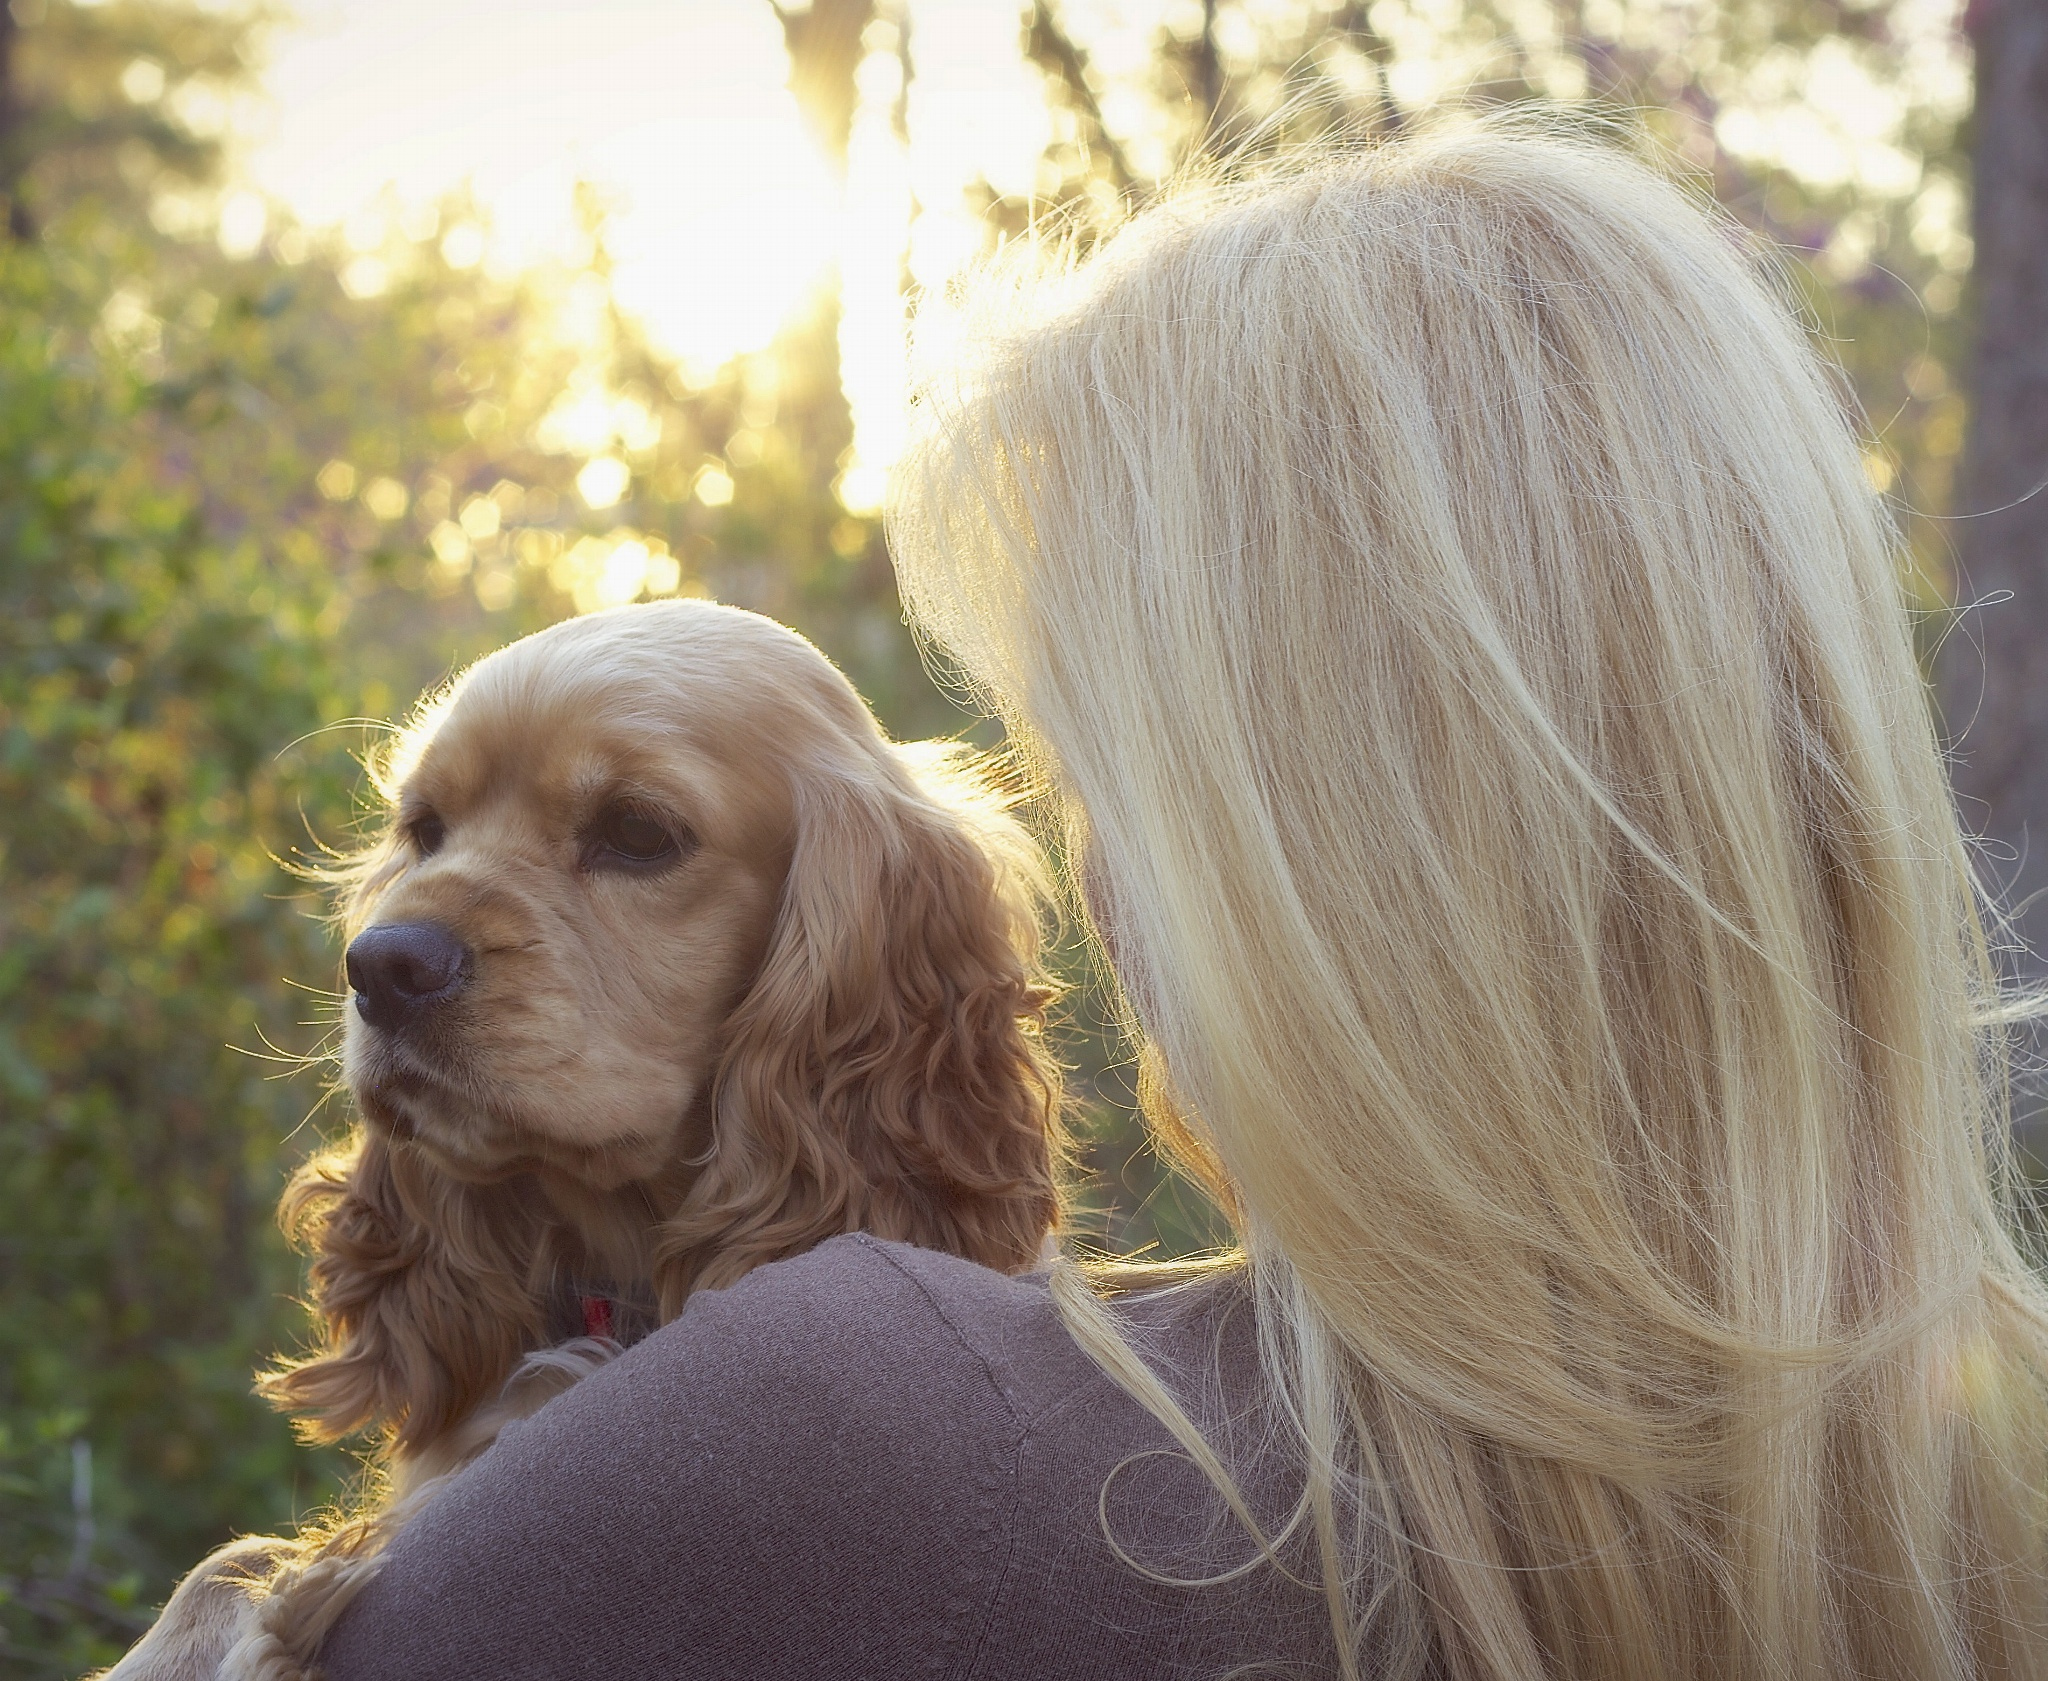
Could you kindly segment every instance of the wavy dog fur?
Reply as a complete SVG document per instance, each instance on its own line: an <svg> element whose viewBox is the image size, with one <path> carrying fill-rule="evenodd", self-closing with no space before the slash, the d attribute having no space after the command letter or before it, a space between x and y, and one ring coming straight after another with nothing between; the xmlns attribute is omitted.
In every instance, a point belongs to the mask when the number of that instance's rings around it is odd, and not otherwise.
<svg viewBox="0 0 2048 1681"><path fill-rule="evenodd" d="M344 934L421 919L451 929L475 955L462 998L417 1040L349 1015L343 1071L365 1119L342 1148L308 1163L285 1190L280 1217L308 1249L318 1346L263 1376L259 1387L315 1440L382 1432L385 1503L335 1528L202 1564L115 1677L297 1677L400 1523L498 1432L617 1350L587 1338L541 1355L565 1290L586 1279L670 1319L692 1294L851 1229L950 1251L1004 1271L1030 1265L1056 1223L1061 1079L1040 1031L1052 992L1039 962L1045 867L986 766L957 746L889 743L845 679L803 639L753 614L678 601L619 610L556 626L486 659L422 712L375 771L390 816L374 843L335 869ZM629 868L590 840L624 801L680 838L672 866Z"/></svg>

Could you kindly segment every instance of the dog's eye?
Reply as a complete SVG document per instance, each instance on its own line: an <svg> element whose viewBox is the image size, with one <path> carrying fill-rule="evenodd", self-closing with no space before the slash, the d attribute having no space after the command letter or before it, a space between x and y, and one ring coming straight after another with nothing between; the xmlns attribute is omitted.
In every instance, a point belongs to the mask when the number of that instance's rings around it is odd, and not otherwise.
<svg viewBox="0 0 2048 1681"><path fill-rule="evenodd" d="M429 811L413 819L407 826L407 833L412 843L422 856L432 856L443 848L446 837L445 822Z"/></svg>
<svg viewBox="0 0 2048 1681"><path fill-rule="evenodd" d="M682 855L683 844L667 823L643 808L624 804L611 806L601 811L585 833L585 867L621 866L644 868L667 864Z"/></svg>

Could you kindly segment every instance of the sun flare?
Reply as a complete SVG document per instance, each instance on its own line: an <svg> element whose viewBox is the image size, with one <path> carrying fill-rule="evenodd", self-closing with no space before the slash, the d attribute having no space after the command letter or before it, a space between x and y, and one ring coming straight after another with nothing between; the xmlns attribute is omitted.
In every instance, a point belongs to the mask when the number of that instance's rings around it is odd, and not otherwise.
<svg viewBox="0 0 2048 1681"><path fill-rule="evenodd" d="M442 234L443 255L456 267L483 261L511 270L576 252L578 183L594 186L606 208L613 295L694 380L764 345L834 275L844 304L840 351L857 444L841 493L863 511L879 502L882 476L901 444L904 374L903 277L934 284L979 249L979 229L962 193L977 176L1008 192L1027 188L1047 128L1042 98L1017 53L1014 8L981 0L927 0L916 11L918 75L910 103L907 151L889 121L897 86L867 74L844 182L821 154L785 84L788 70L782 35L765 0L696 0L684 7L611 0L580 8L568 29L558 8L524 0L483 7L474 0L329 0L279 39L267 77L272 116L243 154L248 187L227 202L220 238L251 249L264 238L266 197L311 226L339 226L364 249L345 277L364 296L389 285L388 269L372 248L391 224L462 191L474 198L489 232L465 221ZM608 414L588 440L594 450L613 434Z"/></svg>

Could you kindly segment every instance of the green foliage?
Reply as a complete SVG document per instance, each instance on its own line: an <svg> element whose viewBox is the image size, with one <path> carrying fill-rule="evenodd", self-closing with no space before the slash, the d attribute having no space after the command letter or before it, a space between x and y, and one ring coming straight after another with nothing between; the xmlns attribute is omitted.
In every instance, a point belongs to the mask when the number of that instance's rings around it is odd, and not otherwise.
<svg viewBox="0 0 2048 1681"><path fill-rule="evenodd" d="M0 17L0 75L4 75L4 113L0 113L0 191L16 234L24 234L87 198L138 208L166 185L203 183L216 171L228 100L246 79L262 15L121 0L101 5L74 5L62 0L14 0Z"/></svg>
<svg viewBox="0 0 2048 1681"><path fill-rule="evenodd" d="M334 754L276 756L334 713L331 649L319 626L323 589L264 538L215 528L196 492L156 456L156 392L105 317L109 251L83 253L53 232L43 246L0 250L0 898L0 1538L0 1628L15 1659L74 1668L111 1655L134 1629L137 1597L160 1591L165 1568L240 1524L281 1521L328 1490L334 1466L301 1459L285 1427L248 1396L247 1372L273 1343L292 1272L268 1221L285 1139L313 1096L269 1081L267 1063L226 1050L293 1036L306 1004L279 977L321 972L318 929L285 905L293 887L266 850L296 828L298 806L332 820L345 810L346 780ZM74 1441L91 1445L91 1486L74 1460Z"/></svg>

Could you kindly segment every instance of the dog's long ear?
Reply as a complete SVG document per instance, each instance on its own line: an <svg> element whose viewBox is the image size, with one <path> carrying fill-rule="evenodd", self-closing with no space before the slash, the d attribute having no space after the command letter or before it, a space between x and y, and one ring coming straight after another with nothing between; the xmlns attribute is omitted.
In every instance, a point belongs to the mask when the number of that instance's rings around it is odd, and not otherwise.
<svg viewBox="0 0 2048 1681"><path fill-rule="evenodd" d="M876 742L872 774L806 772L798 781L796 845L775 932L758 978L730 1018L716 1085L713 1155L664 1234L659 1282L667 1313L694 1287L724 1285L757 1264L801 1251L838 1232L864 1230L1014 1270L1034 1259L1058 1216L1054 1174L1063 1086L1041 1032L1051 993L1039 968L1039 922L1046 876L1036 848L965 753L929 745L895 747Z"/></svg>
<svg viewBox="0 0 2048 1681"><path fill-rule="evenodd" d="M258 1388L275 1406L301 1415L301 1427L312 1439L329 1440L375 1425L388 1429L400 1454L415 1454L497 1391L524 1351L544 1340L542 1275L548 1264L544 1222L519 1185L466 1185L436 1171L413 1146L362 1130L343 1150L317 1158L294 1175L281 1200L280 1216L288 1231L313 1251L309 1291L322 1338L317 1350L262 1375Z"/></svg>

